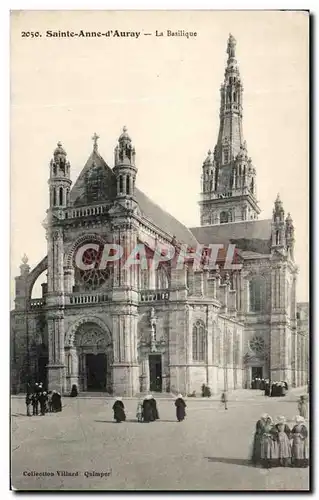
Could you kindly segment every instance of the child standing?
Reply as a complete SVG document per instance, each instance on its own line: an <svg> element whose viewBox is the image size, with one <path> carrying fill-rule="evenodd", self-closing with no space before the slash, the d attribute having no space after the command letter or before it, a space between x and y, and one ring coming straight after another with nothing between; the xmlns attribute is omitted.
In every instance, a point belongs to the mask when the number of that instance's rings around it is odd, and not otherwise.
<svg viewBox="0 0 319 500"><path fill-rule="evenodd" d="M143 420L143 406L141 401L139 401L137 407L136 415L138 422L142 422Z"/></svg>

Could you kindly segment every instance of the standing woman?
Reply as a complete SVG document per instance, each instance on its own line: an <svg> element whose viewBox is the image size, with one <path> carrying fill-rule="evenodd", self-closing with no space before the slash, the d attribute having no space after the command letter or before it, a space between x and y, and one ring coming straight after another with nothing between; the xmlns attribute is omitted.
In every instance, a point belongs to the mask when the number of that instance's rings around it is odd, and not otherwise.
<svg viewBox="0 0 319 500"><path fill-rule="evenodd" d="M252 459L252 463L256 466L260 463L261 459L261 439L266 421L268 417L268 414L263 414L257 422L254 437L253 444Z"/></svg>
<svg viewBox="0 0 319 500"><path fill-rule="evenodd" d="M268 469L274 466L278 459L278 447L276 437L276 431L271 417L268 415L264 424L260 441L260 462L263 467Z"/></svg>
<svg viewBox="0 0 319 500"><path fill-rule="evenodd" d="M300 396L300 398L298 402L298 407L299 415L303 417L306 421L308 415L308 411L306 397L304 396Z"/></svg>
<svg viewBox="0 0 319 500"><path fill-rule="evenodd" d="M176 415L178 422L180 422L184 420L186 415L186 410L185 412L186 404L181 394L179 394L175 402L176 411Z"/></svg>
<svg viewBox="0 0 319 500"><path fill-rule="evenodd" d="M157 403L155 399L151 394L149 397L150 399L150 403L152 408L153 416L153 421L154 421L159 419L159 415L157 405Z"/></svg>
<svg viewBox="0 0 319 500"><path fill-rule="evenodd" d="M126 420L125 410L124 409L124 405L122 401L122 398L118 397L116 399L112 409L113 409L114 415L114 420L118 423L119 423Z"/></svg>
<svg viewBox="0 0 319 500"><path fill-rule="evenodd" d="M309 458L308 437L308 431L306 426L304 417L299 415L295 417L296 424L293 428L291 432L292 440L292 467L308 467Z"/></svg>
<svg viewBox="0 0 319 500"><path fill-rule="evenodd" d="M143 422L148 423L155 420L153 416L153 410L151 400L152 395L149 395L145 397L145 398L142 405L143 413Z"/></svg>
<svg viewBox="0 0 319 500"><path fill-rule="evenodd" d="M291 431L289 427L286 423L285 417L279 417L276 426L277 433L278 453L278 465L282 467L288 467L291 463L291 447L290 443L291 435Z"/></svg>

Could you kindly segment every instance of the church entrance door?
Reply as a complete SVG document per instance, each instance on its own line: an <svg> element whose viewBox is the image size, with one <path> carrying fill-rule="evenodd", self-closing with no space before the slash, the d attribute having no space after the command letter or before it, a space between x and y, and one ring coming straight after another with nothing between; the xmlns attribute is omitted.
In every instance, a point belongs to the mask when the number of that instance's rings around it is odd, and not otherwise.
<svg viewBox="0 0 319 500"><path fill-rule="evenodd" d="M151 391L160 392L162 391L162 356L160 355L155 355L153 354L149 356L150 379L150 389Z"/></svg>
<svg viewBox="0 0 319 500"><path fill-rule="evenodd" d="M263 367L252 367L252 380L254 380L256 378L262 379L263 377Z"/></svg>
<svg viewBox="0 0 319 500"><path fill-rule="evenodd" d="M86 364L87 386L87 391L106 391L107 369L107 359L106 354L102 353L96 354L89 353L91 354L86 354Z"/></svg>

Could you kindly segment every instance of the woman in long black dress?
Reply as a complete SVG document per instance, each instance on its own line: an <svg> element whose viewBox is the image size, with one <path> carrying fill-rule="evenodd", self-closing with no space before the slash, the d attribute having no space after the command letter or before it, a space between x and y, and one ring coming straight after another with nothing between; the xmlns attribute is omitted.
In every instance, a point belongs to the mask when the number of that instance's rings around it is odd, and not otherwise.
<svg viewBox="0 0 319 500"><path fill-rule="evenodd" d="M113 405L114 419L117 423L119 423L126 420L125 410L124 405L122 401L122 398L118 397Z"/></svg>
<svg viewBox="0 0 319 500"><path fill-rule="evenodd" d="M257 422L254 436L253 445L252 458L252 462L254 466L260 465L261 459L261 439L266 421L268 417L268 414L264 413Z"/></svg>
<svg viewBox="0 0 319 500"><path fill-rule="evenodd" d="M176 415L178 422L179 422L183 421L186 415L186 410L185 412L186 404L181 394L179 394L175 402L176 411Z"/></svg>
<svg viewBox="0 0 319 500"><path fill-rule="evenodd" d="M155 420L153 409L153 405L151 400L152 396L151 397L150 395L145 398L142 405L143 409L143 422L147 422L145 423L151 422Z"/></svg>

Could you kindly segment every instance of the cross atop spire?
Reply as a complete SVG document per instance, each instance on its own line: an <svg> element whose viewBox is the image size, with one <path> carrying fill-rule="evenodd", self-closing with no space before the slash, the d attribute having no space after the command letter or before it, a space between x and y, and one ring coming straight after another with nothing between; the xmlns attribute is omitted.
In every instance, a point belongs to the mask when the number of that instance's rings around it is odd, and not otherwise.
<svg viewBox="0 0 319 500"><path fill-rule="evenodd" d="M96 131L92 137L93 143L93 150L96 151L98 150L98 145L97 140L98 142L99 137L96 133Z"/></svg>

